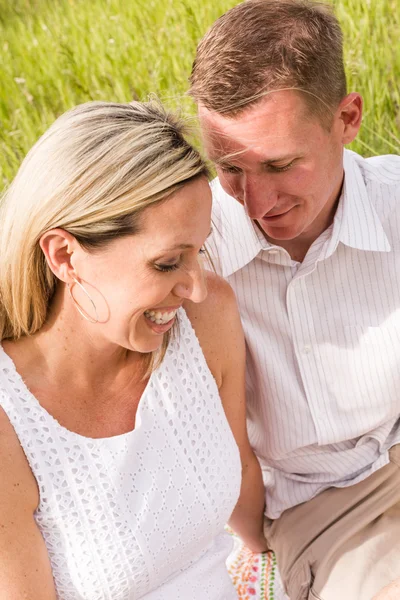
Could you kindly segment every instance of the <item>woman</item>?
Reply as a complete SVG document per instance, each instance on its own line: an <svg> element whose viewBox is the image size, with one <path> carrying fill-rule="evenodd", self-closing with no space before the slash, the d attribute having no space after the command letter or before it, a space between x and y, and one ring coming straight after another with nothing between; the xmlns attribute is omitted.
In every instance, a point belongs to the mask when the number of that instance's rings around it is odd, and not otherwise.
<svg viewBox="0 0 400 600"><path fill-rule="evenodd" d="M211 201L206 168L197 152L184 140L181 123L154 104L88 103L62 115L32 149L3 200L0 218L0 473L0 586L2 600L25 598L32 600L76 599L219 600L237 597L224 567L231 543L223 531L226 520L256 552L266 550L262 532L263 494L259 465L249 446L245 424L244 379L244 342L234 298L228 285L203 271L199 255L210 230Z"/></svg>

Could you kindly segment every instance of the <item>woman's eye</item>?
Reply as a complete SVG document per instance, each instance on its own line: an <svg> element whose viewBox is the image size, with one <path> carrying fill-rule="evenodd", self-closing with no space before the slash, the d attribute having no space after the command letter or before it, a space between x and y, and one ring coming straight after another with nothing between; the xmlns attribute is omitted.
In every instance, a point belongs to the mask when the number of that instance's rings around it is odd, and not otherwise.
<svg viewBox="0 0 400 600"><path fill-rule="evenodd" d="M170 272L179 269L181 266L183 259L180 259L177 263L169 264L156 263L154 266L155 266L156 270L163 272ZM199 255L203 255L207 253L206 248L202 246L198 252Z"/></svg>
<svg viewBox="0 0 400 600"><path fill-rule="evenodd" d="M162 264L156 264L155 267L158 270L162 272L168 272L173 271L179 268L179 263L175 263L175 264L168 265Z"/></svg>

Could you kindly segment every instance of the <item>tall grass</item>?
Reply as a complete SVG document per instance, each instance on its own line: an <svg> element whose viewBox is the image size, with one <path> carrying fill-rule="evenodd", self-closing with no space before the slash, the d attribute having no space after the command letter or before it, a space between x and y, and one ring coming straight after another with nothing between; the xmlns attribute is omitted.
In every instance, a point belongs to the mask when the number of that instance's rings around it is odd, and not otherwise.
<svg viewBox="0 0 400 600"><path fill-rule="evenodd" d="M393 153L400 154L400 0L336 0L334 3L337 15L343 27L345 40L345 57L349 91L360 91L364 98L364 118L361 133L351 148L365 155Z"/></svg>
<svg viewBox="0 0 400 600"><path fill-rule="evenodd" d="M184 111L194 115L194 106L185 93L197 41L215 19L236 2L230 0L0 0L0 188L12 178L22 158L33 143L57 116L73 105L89 100L129 101L134 98L144 99L152 92L157 93L170 107L183 106ZM400 44L400 0L337 0L334 5L345 32L345 52L350 90L359 90L365 98L365 118L362 132L352 148L364 154L400 153Z"/></svg>

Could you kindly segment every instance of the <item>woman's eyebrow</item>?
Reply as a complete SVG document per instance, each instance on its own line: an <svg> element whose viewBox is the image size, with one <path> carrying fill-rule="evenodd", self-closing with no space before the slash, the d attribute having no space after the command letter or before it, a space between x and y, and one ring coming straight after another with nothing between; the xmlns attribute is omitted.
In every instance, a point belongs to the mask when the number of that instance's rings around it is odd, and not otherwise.
<svg viewBox="0 0 400 600"><path fill-rule="evenodd" d="M175 250L179 250L192 249L194 248L194 245L190 244L186 244L182 243L184 244L178 244L164 249L163 252L164 253ZM212 228L211 228L207 237L207 239L209 238L212 233Z"/></svg>

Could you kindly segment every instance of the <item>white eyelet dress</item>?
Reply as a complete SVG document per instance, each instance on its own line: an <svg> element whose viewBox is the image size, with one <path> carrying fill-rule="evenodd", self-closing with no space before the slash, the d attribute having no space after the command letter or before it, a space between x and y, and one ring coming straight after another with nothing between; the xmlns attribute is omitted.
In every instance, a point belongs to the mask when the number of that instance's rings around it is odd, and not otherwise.
<svg viewBox="0 0 400 600"><path fill-rule="evenodd" d="M179 336L171 342L162 365L152 374L138 407L135 430L112 438L90 439L67 430L45 411L25 386L8 355L0 348L0 404L7 414L17 434L39 486L40 501L35 517L46 544L51 563L58 599L66 600L234 600L237 596L224 563L232 547L231 538L223 529L238 499L241 480L241 466L239 452L224 413L217 387L186 313L179 309Z"/></svg>

